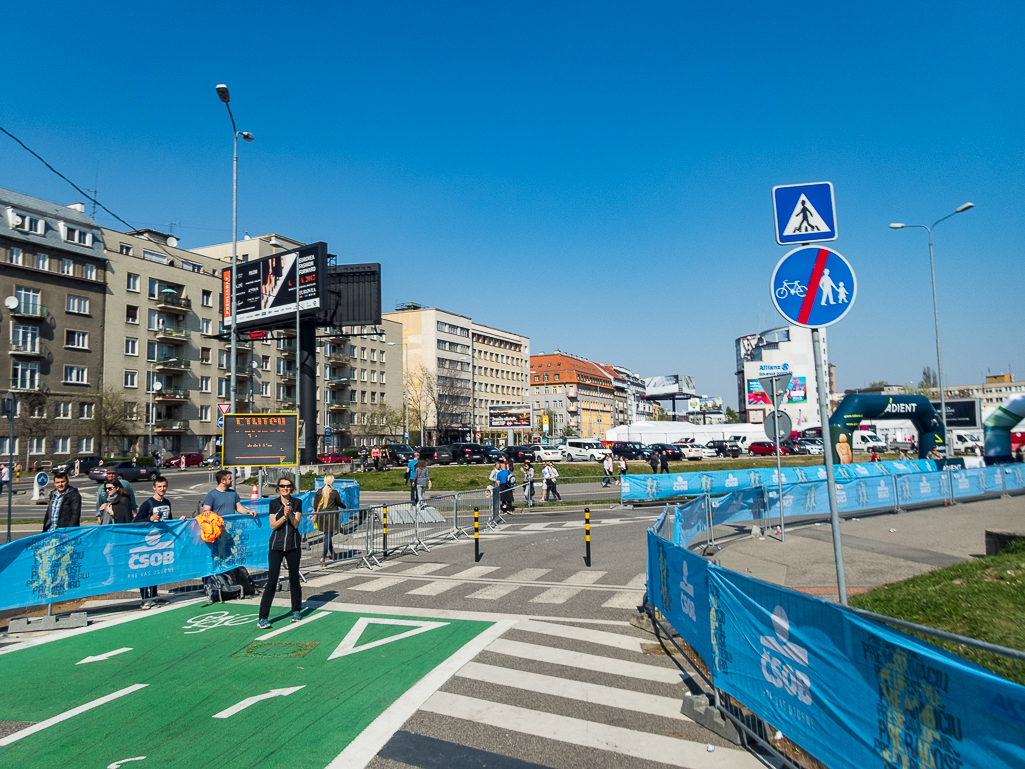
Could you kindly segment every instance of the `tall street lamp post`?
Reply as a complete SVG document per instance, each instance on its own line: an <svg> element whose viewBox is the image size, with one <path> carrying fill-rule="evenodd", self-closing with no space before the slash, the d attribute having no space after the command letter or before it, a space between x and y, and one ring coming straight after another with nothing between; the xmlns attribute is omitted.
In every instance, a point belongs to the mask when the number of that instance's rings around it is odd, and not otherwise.
<svg viewBox="0 0 1025 769"><path fill-rule="evenodd" d="M974 203L966 202L951 213L939 219L930 226L922 225L909 225L902 223L892 223L888 226L892 229L915 228L927 229L929 236L929 248L933 298L938 370L938 381L940 393L941 409L941 417L944 430L944 438L943 453L946 458L950 459L949 438L947 431L947 417L939 324L933 240L933 229L941 222L955 215L966 211L974 207Z"/></svg>
<svg viewBox="0 0 1025 769"><path fill-rule="evenodd" d="M148 408L149 414L148 450L152 455L153 430L155 419L155 414L153 404L154 393L162 389L162 383L158 381L152 381L152 371L151 377Z"/></svg>
<svg viewBox="0 0 1025 769"><path fill-rule="evenodd" d="M8 463L8 490L7 531L6 543L11 543L12 509L13 500L14 462L14 420L16 409L16 400L13 392L6 392L2 399L2 415L8 418L10 427L8 449L9 454Z"/></svg>

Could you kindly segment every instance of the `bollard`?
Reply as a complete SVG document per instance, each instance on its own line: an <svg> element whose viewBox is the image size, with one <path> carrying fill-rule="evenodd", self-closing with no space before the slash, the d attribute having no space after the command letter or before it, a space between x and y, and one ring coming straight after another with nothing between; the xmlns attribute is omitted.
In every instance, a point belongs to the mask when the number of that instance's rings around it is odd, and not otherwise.
<svg viewBox="0 0 1025 769"><path fill-rule="evenodd" d="M475 563L480 561L479 536L479 508L475 506L474 509L474 533L475 555Z"/></svg>
<svg viewBox="0 0 1025 769"><path fill-rule="evenodd" d="M387 556L387 536L388 532L387 525L387 506L382 507L383 538L382 547L382 553Z"/></svg>
<svg viewBox="0 0 1025 769"><path fill-rule="evenodd" d="M585 564L587 567L591 567L591 549L590 526L590 513L589 508L584 508L585 524Z"/></svg>

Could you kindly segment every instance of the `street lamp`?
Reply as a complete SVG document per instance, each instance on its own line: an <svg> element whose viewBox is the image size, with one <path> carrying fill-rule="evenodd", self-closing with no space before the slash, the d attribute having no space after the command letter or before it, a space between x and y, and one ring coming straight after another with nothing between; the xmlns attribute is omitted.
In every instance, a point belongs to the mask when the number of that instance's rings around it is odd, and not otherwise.
<svg viewBox="0 0 1025 769"><path fill-rule="evenodd" d="M153 406L153 402L154 392L162 389L162 383L158 381L152 381L151 383L149 395L149 422L148 445L149 454L152 454L153 430L155 419L155 414Z"/></svg>
<svg viewBox="0 0 1025 769"><path fill-rule="evenodd" d="M16 411L16 399L13 393L9 391L2 397L2 415L8 418L10 427L8 448L9 452L8 473L8 501L7 524L7 543L11 542L12 511L13 497L14 465L14 419Z"/></svg>
<svg viewBox="0 0 1025 769"><path fill-rule="evenodd" d="M938 382L940 391L941 411L941 417L944 430L944 438L943 453L946 458L950 459L949 446L949 438L947 434L947 418L944 383L942 357L938 313L938 309L932 229L941 222L955 215L966 211L974 207L973 203L967 202L955 209L955 211L935 221L931 226L921 225L909 225L902 223L892 223L888 226L892 229L915 228L927 229L929 236L929 248L933 298L938 370Z"/></svg>
<svg viewBox="0 0 1025 769"><path fill-rule="evenodd" d="M475 409L475 368L471 346L471 353L469 358L461 356L461 360L469 360L471 371L471 427L468 442L474 443L476 438Z"/></svg>
<svg viewBox="0 0 1025 769"><path fill-rule="evenodd" d="M406 344L403 338L402 346L403 352L403 393L405 418L404 439L407 443L409 440L409 420L408 397L407 369L406 360ZM395 346L396 342L387 342L387 346ZM421 441L422 443L422 434Z"/></svg>
<svg viewBox="0 0 1025 769"><path fill-rule="evenodd" d="M233 134L233 206L231 278L231 325L230 348L231 363L230 370L230 387L231 411L235 412L237 392L237 297L236 293L237 253L237 172L238 161L237 148L239 135L247 142L251 142L255 139L252 133L238 131L233 116L230 106L230 96L226 84L220 84L215 87L217 94L226 107L232 124Z"/></svg>

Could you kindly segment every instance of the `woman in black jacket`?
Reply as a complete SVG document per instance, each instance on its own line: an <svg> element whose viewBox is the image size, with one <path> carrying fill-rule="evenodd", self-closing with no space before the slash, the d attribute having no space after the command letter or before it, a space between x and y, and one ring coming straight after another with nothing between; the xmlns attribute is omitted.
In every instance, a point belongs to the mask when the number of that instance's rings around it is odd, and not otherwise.
<svg viewBox="0 0 1025 769"><path fill-rule="evenodd" d="M100 507L100 513L98 517L98 523L102 525L130 523L133 519L131 501L127 493L119 481L115 480L105 482L104 488L107 493L107 500Z"/></svg>
<svg viewBox="0 0 1025 769"><path fill-rule="evenodd" d="M283 560L287 563L291 598L292 622L301 621L301 605L302 599L299 570L301 553L299 528L302 515L301 500L290 497L294 486L291 480L283 478L278 482L279 498L271 500L269 504L269 517L271 532L268 561L268 576L265 591L261 599L257 625L261 630L271 627L268 619Z"/></svg>

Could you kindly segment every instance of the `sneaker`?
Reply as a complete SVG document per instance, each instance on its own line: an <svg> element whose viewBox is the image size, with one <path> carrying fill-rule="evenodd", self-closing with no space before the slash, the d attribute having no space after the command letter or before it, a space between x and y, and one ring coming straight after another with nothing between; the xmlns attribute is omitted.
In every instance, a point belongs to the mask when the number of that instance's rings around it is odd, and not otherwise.
<svg viewBox="0 0 1025 769"><path fill-rule="evenodd" d="M296 611L291 614L291 622L295 623L301 621L302 617L301 612Z"/></svg>
<svg viewBox="0 0 1025 769"><path fill-rule="evenodd" d="M257 622L257 627L262 630L265 630L271 628L271 623L267 619L261 618Z"/></svg>
<svg viewBox="0 0 1025 769"><path fill-rule="evenodd" d="M144 600L141 605L141 609L146 610L153 608L154 604L152 600Z"/></svg>
<svg viewBox="0 0 1025 769"><path fill-rule="evenodd" d="M169 604L169 601L161 597L156 597L151 601L155 605L165 605Z"/></svg>

